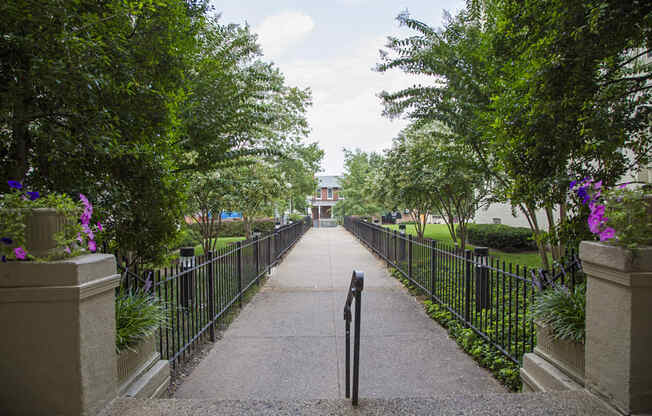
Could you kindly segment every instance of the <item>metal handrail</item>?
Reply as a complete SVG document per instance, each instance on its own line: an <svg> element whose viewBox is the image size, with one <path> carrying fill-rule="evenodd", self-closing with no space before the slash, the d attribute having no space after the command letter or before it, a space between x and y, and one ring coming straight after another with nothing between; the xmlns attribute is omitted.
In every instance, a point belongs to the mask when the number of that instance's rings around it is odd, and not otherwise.
<svg viewBox="0 0 652 416"><path fill-rule="evenodd" d="M364 284L364 272L354 270L352 276L344 309L345 331L346 355L346 373L345 380L346 392L345 397L349 399L350 395L350 325L352 317L351 310L351 304L355 298L354 345L353 374L353 384L352 405L357 407L358 403L359 367L360 337L361 305L361 296Z"/></svg>

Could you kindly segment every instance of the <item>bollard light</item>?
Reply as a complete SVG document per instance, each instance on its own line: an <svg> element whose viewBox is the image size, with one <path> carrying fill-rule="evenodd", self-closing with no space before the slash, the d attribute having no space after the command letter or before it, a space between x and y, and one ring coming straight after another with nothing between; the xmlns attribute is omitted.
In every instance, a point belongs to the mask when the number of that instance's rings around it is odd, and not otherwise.
<svg viewBox="0 0 652 416"><path fill-rule="evenodd" d="M179 278L181 279L181 302L182 306L186 307L190 305L194 298L194 272L187 270L192 270L195 266L195 251L194 247L182 247L180 250L180 262L182 274Z"/></svg>
<svg viewBox="0 0 652 416"><path fill-rule="evenodd" d="M194 267L195 263L195 251L194 247L181 247L180 250L180 261L182 269L188 269Z"/></svg>
<svg viewBox="0 0 652 416"><path fill-rule="evenodd" d="M399 224L399 232L403 235L407 234L406 233L406 225L404 224Z"/></svg>

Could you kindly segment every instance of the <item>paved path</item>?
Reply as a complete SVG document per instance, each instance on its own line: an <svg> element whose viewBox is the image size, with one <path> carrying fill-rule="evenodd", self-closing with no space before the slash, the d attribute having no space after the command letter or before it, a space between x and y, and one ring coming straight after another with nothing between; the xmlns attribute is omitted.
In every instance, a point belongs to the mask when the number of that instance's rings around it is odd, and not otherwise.
<svg viewBox="0 0 652 416"><path fill-rule="evenodd" d="M384 265L346 231L339 228L311 229L284 260L264 287L243 310L204 359L176 392L175 398L244 400L335 399L344 398L344 324L342 311L352 271L358 269L365 272L365 287L363 292L360 379L360 397L388 399L406 397L427 397L453 393L476 394L506 391L487 371L478 366L449 339L445 330L425 315L422 308L397 280L389 276Z"/></svg>

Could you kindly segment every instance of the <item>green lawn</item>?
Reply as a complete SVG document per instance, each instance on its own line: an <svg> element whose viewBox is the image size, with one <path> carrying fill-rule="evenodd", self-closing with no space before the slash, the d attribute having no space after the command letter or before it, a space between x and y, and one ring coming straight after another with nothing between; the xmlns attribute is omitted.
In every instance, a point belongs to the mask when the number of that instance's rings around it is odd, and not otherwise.
<svg viewBox="0 0 652 416"><path fill-rule="evenodd" d="M507 263L511 263L514 265L524 265L530 268L537 268L541 267L541 261L537 252L533 251L514 253L508 253L490 248L490 255L499 258ZM427 224L424 237L444 242L444 243L453 245L453 243L448 230L445 224ZM417 235L415 226L411 224L406 224L406 231L408 234ZM385 227L398 230L398 225L385 225ZM474 248L473 245L467 244L467 248Z"/></svg>
<svg viewBox="0 0 652 416"><path fill-rule="evenodd" d="M216 250L218 250L222 248L227 246L228 244L239 241L243 241L246 237L222 237L217 239ZM200 243L199 245L195 246L195 251L196 255L203 255L203 247Z"/></svg>

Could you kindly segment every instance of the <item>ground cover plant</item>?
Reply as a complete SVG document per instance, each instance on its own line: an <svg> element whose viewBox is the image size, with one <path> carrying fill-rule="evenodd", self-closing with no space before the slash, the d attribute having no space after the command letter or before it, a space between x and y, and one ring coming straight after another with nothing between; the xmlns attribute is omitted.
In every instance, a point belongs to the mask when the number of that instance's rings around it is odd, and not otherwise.
<svg viewBox="0 0 652 416"><path fill-rule="evenodd" d="M458 345L483 367L488 369L499 381L512 391L519 391L521 387L521 381L519 375L519 365L508 358L500 351L458 320L445 306L426 298L421 301L428 316L435 320L448 330L449 336L456 341ZM422 291L393 267L390 273L405 285L413 295L424 295ZM490 328L489 331L496 331L496 328Z"/></svg>

